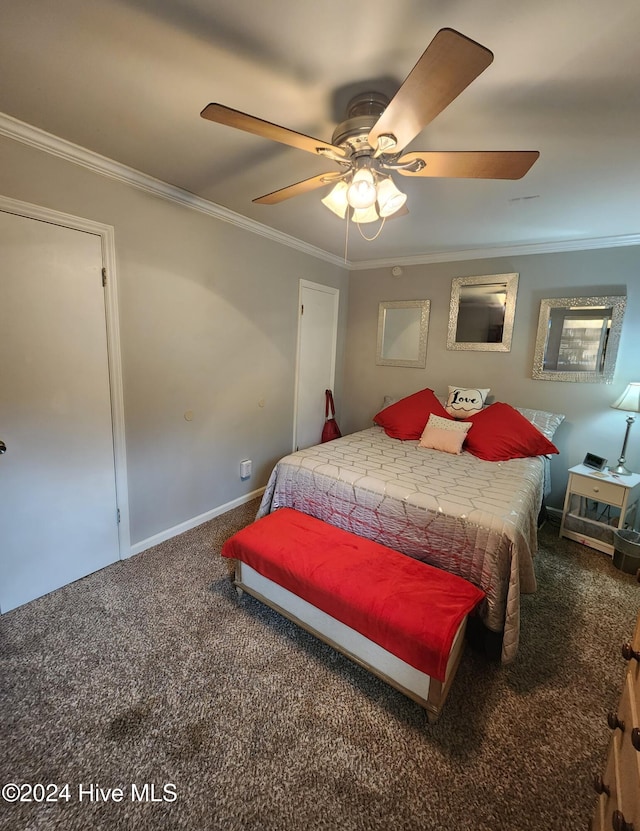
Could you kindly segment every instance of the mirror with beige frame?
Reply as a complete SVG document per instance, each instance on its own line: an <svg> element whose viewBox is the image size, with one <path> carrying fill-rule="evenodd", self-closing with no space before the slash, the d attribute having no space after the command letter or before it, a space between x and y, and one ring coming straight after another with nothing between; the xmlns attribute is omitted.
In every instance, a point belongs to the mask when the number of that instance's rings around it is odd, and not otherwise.
<svg viewBox="0 0 640 831"><path fill-rule="evenodd" d="M383 301L379 305L376 364L381 365L426 368L427 335L430 304L430 300L406 300L404 301Z"/></svg>
<svg viewBox="0 0 640 831"><path fill-rule="evenodd" d="M510 352L518 282L518 273L502 274L454 278L452 284L447 342L447 349L454 350L499 351Z"/></svg>
<svg viewBox="0 0 640 831"><path fill-rule="evenodd" d="M545 299L541 300L532 374L533 379L579 382L612 383L626 302L625 296L597 296L588 297Z"/></svg>

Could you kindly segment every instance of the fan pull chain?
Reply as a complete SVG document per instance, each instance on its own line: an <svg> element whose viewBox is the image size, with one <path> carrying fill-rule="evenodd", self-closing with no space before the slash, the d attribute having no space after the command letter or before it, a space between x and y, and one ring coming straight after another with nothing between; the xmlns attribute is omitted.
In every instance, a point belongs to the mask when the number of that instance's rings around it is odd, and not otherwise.
<svg viewBox="0 0 640 831"><path fill-rule="evenodd" d="M387 217L382 217L381 225L375 235L371 237L366 236L362 230L360 223L356 223L359 231L362 237L366 241L373 241L377 239L381 232L384 226Z"/></svg>
<svg viewBox="0 0 640 831"><path fill-rule="evenodd" d="M345 244L344 259L346 265L348 261L348 250L349 228L349 212L347 209L345 216L346 227L345 238Z"/></svg>

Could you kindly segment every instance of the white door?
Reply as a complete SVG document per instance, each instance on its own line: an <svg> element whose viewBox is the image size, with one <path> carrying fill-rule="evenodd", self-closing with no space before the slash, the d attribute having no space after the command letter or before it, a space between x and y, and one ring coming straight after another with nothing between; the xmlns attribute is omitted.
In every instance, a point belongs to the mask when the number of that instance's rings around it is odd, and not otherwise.
<svg viewBox="0 0 640 831"><path fill-rule="evenodd" d="M295 424L294 449L302 449L319 443L325 418L325 389L333 389L335 370L339 293L338 289L300 280L300 293Z"/></svg>
<svg viewBox="0 0 640 831"><path fill-rule="evenodd" d="M100 236L38 220L0 211L0 439L7 448L0 456L0 611L5 612L119 559L114 454Z"/></svg>

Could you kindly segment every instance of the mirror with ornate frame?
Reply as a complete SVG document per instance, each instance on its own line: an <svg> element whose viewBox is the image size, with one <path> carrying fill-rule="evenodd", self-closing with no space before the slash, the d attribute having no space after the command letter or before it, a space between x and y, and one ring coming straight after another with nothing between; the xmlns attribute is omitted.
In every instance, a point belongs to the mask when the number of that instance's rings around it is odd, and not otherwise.
<svg viewBox="0 0 640 831"><path fill-rule="evenodd" d="M518 282L518 273L503 274L453 278L450 305L447 348L453 350L499 351L510 352Z"/></svg>
<svg viewBox="0 0 640 831"><path fill-rule="evenodd" d="M626 302L625 296L598 296L549 299L541 300L532 377L536 379L562 381L612 383Z"/></svg>
<svg viewBox="0 0 640 831"><path fill-rule="evenodd" d="M430 300L407 300L405 301L383 301L379 305L376 364L381 365L426 368L427 335L430 306Z"/></svg>

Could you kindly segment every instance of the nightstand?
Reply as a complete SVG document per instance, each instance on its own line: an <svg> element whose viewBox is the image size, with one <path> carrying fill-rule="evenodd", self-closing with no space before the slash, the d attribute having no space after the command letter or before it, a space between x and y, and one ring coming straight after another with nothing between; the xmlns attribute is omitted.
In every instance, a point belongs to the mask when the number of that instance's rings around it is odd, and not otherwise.
<svg viewBox="0 0 640 831"><path fill-rule="evenodd" d="M569 469L569 479L566 493L559 536L568 538L611 555L614 553L614 530L618 528L634 528L640 494L640 474L633 473L627 476L619 476L606 472L599 472L580 464Z"/></svg>

